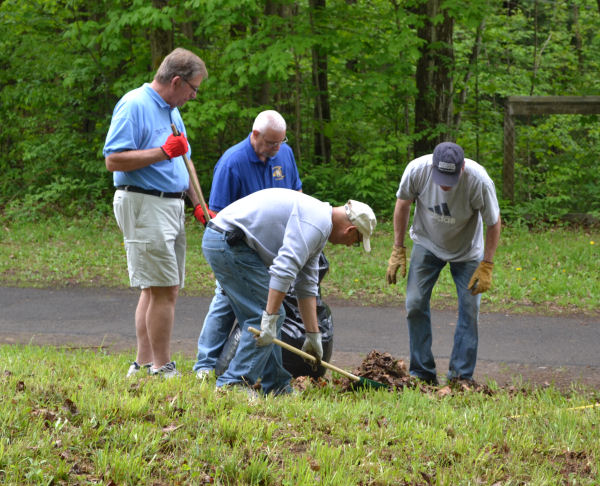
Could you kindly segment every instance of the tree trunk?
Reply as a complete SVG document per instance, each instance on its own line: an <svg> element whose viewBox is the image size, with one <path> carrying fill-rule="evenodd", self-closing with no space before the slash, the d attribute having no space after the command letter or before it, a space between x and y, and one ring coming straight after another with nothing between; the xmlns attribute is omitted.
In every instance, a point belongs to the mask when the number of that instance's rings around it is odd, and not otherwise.
<svg viewBox="0 0 600 486"><path fill-rule="evenodd" d="M418 36L425 42L421 48L421 56L417 64L416 77L416 82L418 93L415 103L415 130L414 155L418 156L432 152L436 144L452 139L453 86L454 51L452 42L454 21L449 15L447 11L441 9L442 0L428 0L417 7L417 11L421 16L424 23L418 30ZM432 19L442 14L442 20L433 24Z"/></svg>
<svg viewBox="0 0 600 486"><path fill-rule="evenodd" d="M315 139L314 144L314 149L315 161L323 163L329 163L331 159L331 141L329 137L326 133L327 126L331 120L328 87L328 62L326 50L322 46L316 45L312 49L312 69L313 87L315 92L314 120L315 124L314 135ZM311 24L314 34L318 36L319 32L320 18L326 5L326 0L310 0L311 18Z"/></svg>
<svg viewBox="0 0 600 486"><path fill-rule="evenodd" d="M174 38L173 29L168 30L158 29L152 29L150 33L150 42L152 66L153 70L156 71L162 61L174 48ZM152 0L153 7L160 10L168 5L168 0Z"/></svg>
<svg viewBox="0 0 600 486"><path fill-rule="evenodd" d="M584 66L583 49L583 43L579 19L579 7L576 3L572 3L571 7L572 9L572 19L573 43L576 49L578 61L578 72L583 73Z"/></svg>
<svg viewBox="0 0 600 486"><path fill-rule="evenodd" d="M454 116L453 128L457 131L460 129L460 126L464 104L466 103L468 91L468 84L474 72L477 68L477 63L481 47L483 32L485 28L485 18L477 28L475 41L470 54L468 69L464 76L462 89L458 96L459 101L457 110Z"/></svg>

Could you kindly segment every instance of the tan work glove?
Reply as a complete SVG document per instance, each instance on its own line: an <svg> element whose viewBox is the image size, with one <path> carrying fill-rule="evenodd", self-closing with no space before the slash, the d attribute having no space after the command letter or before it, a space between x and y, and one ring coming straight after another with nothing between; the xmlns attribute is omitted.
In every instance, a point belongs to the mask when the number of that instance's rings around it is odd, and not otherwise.
<svg viewBox="0 0 600 486"><path fill-rule="evenodd" d="M388 284L396 284L396 274L399 268L401 268L401 275L403 279L406 275L406 247L398 246L394 246L392 253L388 262L388 266L386 274L386 279Z"/></svg>
<svg viewBox="0 0 600 486"><path fill-rule="evenodd" d="M485 261L482 261L477 268L473 274L469 282L467 289L470 290L472 295L476 295L485 292L490 289L492 280L493 263Z"/></svg>

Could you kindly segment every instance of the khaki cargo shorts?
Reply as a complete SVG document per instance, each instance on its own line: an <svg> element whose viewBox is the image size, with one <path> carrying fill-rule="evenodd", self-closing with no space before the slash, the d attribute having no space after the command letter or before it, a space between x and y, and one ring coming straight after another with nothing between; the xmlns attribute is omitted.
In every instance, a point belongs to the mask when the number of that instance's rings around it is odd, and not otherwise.
<svg viewBox="0 0 600 486"><path fill-rule="evenodd" d="M165 198L149 195L117 190L114 195L113 208L117 223L123 234L131 287L142 288L157 287L184 286L186 240L184 224L185 220L184 199Z"/></svg>

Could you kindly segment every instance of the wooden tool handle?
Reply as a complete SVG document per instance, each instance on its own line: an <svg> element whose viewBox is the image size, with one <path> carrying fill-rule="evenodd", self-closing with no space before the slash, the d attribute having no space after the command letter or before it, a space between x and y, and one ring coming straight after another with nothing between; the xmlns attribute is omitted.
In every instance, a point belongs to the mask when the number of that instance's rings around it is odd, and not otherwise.
<svg viewBox="0 0 600 486"><path fill-rule="evenodd" d="M316 364L317 359L313 356L295 347L274 337L273 342L281 347L310 361ZM325 367L338 373L354 381L358 382L361 378L333 365L321 360L320 364ZM248 327L248 330L257 336L260 335L260 330L252 327Z"/></svg>
<svg viewBox="0 0 600 486"><path fill-rule="evenodd" d="M205 219L207 223L210 221L210 217L206 203L204 199L202 191L198 179L189 159L188 160L187 154L183 154L183 158L193 187L200 201L200 204L204 213ZM174 136L178 136L179 132L176 126L172 122L171 126L172 130Z"/></svg>

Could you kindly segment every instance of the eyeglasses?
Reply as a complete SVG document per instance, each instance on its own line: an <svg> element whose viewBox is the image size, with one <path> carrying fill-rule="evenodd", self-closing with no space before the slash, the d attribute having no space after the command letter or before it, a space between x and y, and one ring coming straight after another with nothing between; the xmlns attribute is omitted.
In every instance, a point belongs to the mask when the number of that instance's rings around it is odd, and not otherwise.
<svg viewBox="0 0 600 486"><path fill-rule="evenodd" d="M265 144L270 147L275 147L287 142L288 140L287 135L283 140L274 142L265 140Z"/></svg>
<svg viewBox="0 0 600 486"><path fill-rule="evenodd" d="M182 77L181 79L193 90L196 95L198 93L199 85L198 87L194 87L191 83L184 78Z"/></svg>

